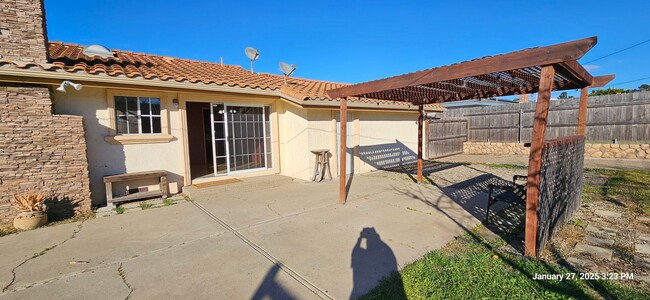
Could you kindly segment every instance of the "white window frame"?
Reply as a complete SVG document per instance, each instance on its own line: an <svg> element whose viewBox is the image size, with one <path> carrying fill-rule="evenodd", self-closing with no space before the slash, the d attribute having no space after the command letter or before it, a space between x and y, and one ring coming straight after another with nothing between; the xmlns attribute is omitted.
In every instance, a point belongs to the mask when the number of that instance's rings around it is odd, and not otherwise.
<svg viewBox="0 0 650 300"><path fill-rule="evenodd" d="M106 89L106 95L107 113L106 117L108 130L108 135L103 139L110 144L140 144L163 143L170 143L174 138L170 133L168 104L169 100L166 93L150 91L120 90ZM115 107L115 96L130 97L137 98L138 128L138 132L126 133L117 133L117 113ZM141 113L140 98L157 98L160 102L160 123L161 133L142 133L142 117L149 117L152 122L157 115L148 114L143 116Z"/></svg>
<svg viewBox="0 0 650 300"><path fill-rule="evenodd" d="M134 134L162 134L162 109L160 109L160 114L152 114L151 103L151 99L157 99L159 103L158 105L161 106L161 99L157 97L150 97L128 96L115 95L114 98L115 106L118 97L123 97L125 100L126 110L123 115L119 115L116 108L115 113L116 133L121 135ZM128 104L129 98L135 98L137 108L136 111L136 117L138 121L138 132L130 132L130 127L128 124L128 117L132 115L128 112L129 102ZM117 125L119 117L126 117L127 123L127 127L126 125L127 132L117 132ZM142 114L141 103L144 98L148 99L149 110L149 114ZM143 132L142 123L142 118L148 118L150 123L150 128L152 132ZM154 116L159 118L161 132L153 132L154 124L153 126Z"/></svg>

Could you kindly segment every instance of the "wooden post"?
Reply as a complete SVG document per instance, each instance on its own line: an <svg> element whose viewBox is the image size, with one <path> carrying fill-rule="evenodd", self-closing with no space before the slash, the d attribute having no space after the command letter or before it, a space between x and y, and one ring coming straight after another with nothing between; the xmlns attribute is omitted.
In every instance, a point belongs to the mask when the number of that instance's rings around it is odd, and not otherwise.
<svg viewBox="0 0 650 300"><path fill-rule="evenodd" d="M581 89L580 96L580 103L578 117L578 124L577 135L581 135L584 136L586 132L586 121L587 115L588 93L588 87L585 87Z"/></svg>
<svg viewBox="0 0 650 300"><path fill-rule="evenodd" d="M343 205L346 201L346 173L347 139L347 98L342 96L340 103L340 155L340 162L339 166L340 170L339 181L340 179L339 203Z"/></svg>
<svg viewBox="0 0 650 300"><path fill-rule="evenodd" d="M555 71L553 66L543 66L542 68L532 132L528 171L526 207L525 242L525 254L528 256L536 256L537 226L537 214L539 199L539 191L541 167L541 158L547 123L547 119L550 102L551 91L553 87L553 79Z"/></svg>
<svg viewBox="0 0 650 300"><path fill-rule="evenodd" d="M423 155L423 129L422 131L423 126L424 112L422 103L418 107L418 139L417 174L417 179L419 184L421 184L423 180L422 181L423 173L423 163L422 159Z"/></svg>

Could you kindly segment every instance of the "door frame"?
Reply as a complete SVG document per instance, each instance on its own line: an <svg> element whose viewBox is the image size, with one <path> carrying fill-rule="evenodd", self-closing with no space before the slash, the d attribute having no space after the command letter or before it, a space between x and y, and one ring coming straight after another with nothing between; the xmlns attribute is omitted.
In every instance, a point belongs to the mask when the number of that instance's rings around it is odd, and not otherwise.
<svg viewBox="0 0 650 300"><path fill-rule="evenodd" d="M280 115L283 109L282 99L276 96L253 94L238 94L217 92L205 93L188 93L178 92L177 97L179 104L177 110L171 109L172 119L172 123L177 124L170 126L171 134L179 139L179 159L181 166L181 174L184 186L189 186L193 184L222 180L230 177L241 178L253 176L277 174L281 172L280 138L281 134L279 127L280 119ZM267 161L267 166L272 166L265 170L250 173L245 171L231 176L225 176L192 179L191 174L187 125L188 121L187 110L187 102L198 102L210 104L216 102L222 102L232 104L243 103L270 107L269 112L269 126L271 141L271 161ZM174 123L173 114L179 114Z"/></svg>
<svg viewBox="0 0 650 300"><path fill-rule="evenodd" d="M267 139L266 132L267 131L266 124L266 111L268 105L271 110L270 105L241 103L235 102L210 102L211 122L213 157L213 164L214 176L217 177L241 174L242 173L256 172L268 170L269 163L267 157L268 150L266 140ZM262 109L262 137L264 150L263 154L264 160L264 167L243 170L231 171L230 144L231 139L230 134L229 115L228 108L236 106L243 107L254 107ZM224 123L226 155L226 167L227 165L226 173L222 174L217 174L216 143L214 125L214 107L217 105L223 105L224 109ZM271 157L273 157L274 153L273 149L271 149ZM236 149L234 145L232 149Z"/></svg>

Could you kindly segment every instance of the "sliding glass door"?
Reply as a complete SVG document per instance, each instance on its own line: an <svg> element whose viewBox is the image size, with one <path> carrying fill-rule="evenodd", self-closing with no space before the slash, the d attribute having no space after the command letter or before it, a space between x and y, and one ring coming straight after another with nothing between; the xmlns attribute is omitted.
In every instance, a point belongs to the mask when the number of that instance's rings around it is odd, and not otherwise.
<svg viewBox="0 0 650 300"><path fill-rule="evenodd" d="M212 107L213 150L215 175L224 175L239 172L269 168L271 164L271 143L269 115L269 106L259 106L235 105L227 105L220 103L214 103Z"/></svg>

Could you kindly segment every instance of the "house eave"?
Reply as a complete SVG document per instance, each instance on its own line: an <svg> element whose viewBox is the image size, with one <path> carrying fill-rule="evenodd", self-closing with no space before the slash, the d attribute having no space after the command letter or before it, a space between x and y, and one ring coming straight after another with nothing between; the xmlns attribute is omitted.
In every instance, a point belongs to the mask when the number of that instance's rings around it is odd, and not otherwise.
<svg viewBox="0 0 650 300"><path fill-rule="evenodd" d="M413 106L394 104L381 104L361 102L356 102L348 101L348 109L354 110L375 111L389 111L412 112L417 112L417 106ZM280 93L281 98L287 101L300 106L306 109L339 109L339 102L334 100L301 100L295 97L282 93ZM434 112L442 112L447 110L443 108L431 107L425 107L425 111Z"/></svg>
<svg viewBox="0 0 650 300"><path fill-rule="evenodd" d="M51 71L7 68L0 68L0 82L28 83L35 84L56 85L60 84L62 80L71 80L89 87L139 89L160 90L179 92L195 92L200 91L219 92L273 96L279 96L279 91L276 89L267 89L244 87L236 87L210 84L155 80L140 78L118 77L106 76L83 73L55 72Z"/></svg>

